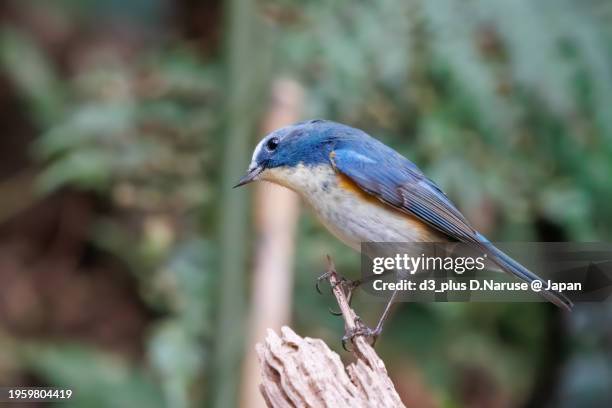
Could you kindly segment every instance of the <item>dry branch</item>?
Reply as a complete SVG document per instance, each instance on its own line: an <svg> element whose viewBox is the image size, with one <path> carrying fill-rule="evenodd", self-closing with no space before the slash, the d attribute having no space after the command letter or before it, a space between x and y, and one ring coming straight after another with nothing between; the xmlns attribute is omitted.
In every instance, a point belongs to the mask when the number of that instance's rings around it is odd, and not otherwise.
<svg viewBox="0 0 612 408"><path fill-rule="evenodd" d="M404 407L388 375L384 364L365 338L358 336L353 339L352 348L356 361L345 367L338 356L321 339L303 338L284 325L281 330L280 336L270 329L264 342L257 344L256 350L260 363L262 378L260 389L268 406L276 408L287 407ZM330 258L328 280L343 315L346 330L354 329L357 324L357 316L350 307Z"/></svg>

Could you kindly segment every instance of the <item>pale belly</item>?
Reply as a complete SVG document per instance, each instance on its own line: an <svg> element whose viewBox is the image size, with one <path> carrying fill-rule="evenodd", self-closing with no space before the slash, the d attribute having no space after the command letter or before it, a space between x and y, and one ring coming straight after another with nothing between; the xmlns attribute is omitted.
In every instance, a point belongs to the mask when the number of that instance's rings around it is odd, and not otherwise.
<svg viewBox="0 0 612 408"><path fill-rule="evenodd" d="M406 214L391 209L382 204L367 201L349 191L343 190L337 185L326 194L312 196L306 200L329 231L346 244L359 251L362 242L442 242L448 239L425 225L421 222Z"/></svg>
<svg viewBox="0 0 612 408"><path fill-rule="evenodd" d="M301 168L281 170L276 170L274 174L268 175L270 180L286 186L299 193L312 208L317 216L332 234L349 246L359 251L361 242L443 242L448 240L446 237L409 215L396 210L371 197L364 197L363 193L345 188L337 174L330 168L326 166L314 170Z"/></svg>

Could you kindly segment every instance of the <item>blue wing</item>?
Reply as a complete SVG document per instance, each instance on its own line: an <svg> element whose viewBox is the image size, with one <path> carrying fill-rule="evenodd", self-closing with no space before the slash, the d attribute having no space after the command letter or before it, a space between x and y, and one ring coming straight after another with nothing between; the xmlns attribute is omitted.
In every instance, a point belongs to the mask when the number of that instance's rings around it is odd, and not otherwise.
<svg viewBox="0 0 612 408"><path fill-rule="evenodd" d="M395 152L395 155L380 160L345 149L337 149L331 155L332 163L337 171L348 177L367 193L376 197L383 202L401 211L415 216L451 238L463 242L479 242L478 233L472 228L464 217L435 183L425 177L415 165Z"/></svg>
<svg viewBox="0 0 612 408"><path fill-rule="evenodd" d="M424 176L418 167L395 151L382 144L377 146L368 146L367 153L363 154L350 149L338 148L331 153L330 159L336 171L348 177L367 193L398 210L415 216L440 232L457 241L475 244L490 254L492 258L501 268L525 281L530 282L540 278L497 248L481 234L472 228L465 218L436 184ZM571 309L572 302L559 292L540 292L544 297L562 308Z"/></svg>

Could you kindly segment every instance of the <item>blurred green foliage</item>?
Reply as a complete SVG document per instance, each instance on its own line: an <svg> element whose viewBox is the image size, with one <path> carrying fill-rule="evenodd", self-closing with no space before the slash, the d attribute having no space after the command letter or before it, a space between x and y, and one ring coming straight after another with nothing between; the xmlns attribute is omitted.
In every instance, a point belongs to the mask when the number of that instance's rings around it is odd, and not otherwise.
<svg viewBox="0 0 612 408"><path fill-rule="evenodd" d="M488 236L501 240L609 240L612 236L612 183L612 8L608 1L557 1L497 0L460 2L447 0L298 2L259 1L256 16L272 39L261 46L270 47L271 63L267 77L288 76L300 79L307 91L307 117L325 117L363 128L416 161ZM211 358L217 309L216 242L221 153L227 128L227 90L231 81L223 55L201 49L161 23L170 4L131 2L128 13L125 2L64 2L53 8L67 31L99 19L112 23L118 19L132 30L156 33L126 53L117 34L104 31L75 51L70 69L62 68L25 27L6 25L0 33L0 62L40 132L31 154L43 169L36 182L42 195L69 188L94 192L113 209L97 218L90 241L125 262L136 281L142 301L159 315L151 324L141 362L81 345L36 341L16 345L26 367L51 384L71 386L79 391L70 406L196 406L211 401ZM548 363L550 324L558 316L545 305L404 304L388 325L380 350L394 372L409 360L421 368L431 392L443 407L461 406L461 378L453 375L474 367L492 378L513 404L523 403ZM356 277L359 257L329 236L308 216L300 224L294 319L306 335L321 336L338 347L342 322L326 313L331 300L315 296L312 281L323 265L323 254L332 253L341 272ZM584 352L582 333L574 332L573 351L610 362L612 356L598 344ZM375 319L380 307L358 298L357 307L368 321ZM585 389L576 384L565 401L579 401ZM562 235L543 234L541 223L554 225ZM559 359L571 357L569 346L562 344ZM602 369L599 375L612 380L610 369ZM565 384L575 384L577 379L568 373ZM218 32L227 32L220 19ZM597 321L609 321L610 312ZM243 169L247 163L232 163Z"/></svg>
<svg viewBox="0 0 612 408"><path fill-rule="evenodd" d="M24 359L27 366L39 373L57 386L73 390L73 397L64 405L76 407L131 407L136 406L163 407L161 394L151 379L147 377L116 357L78 346L70 345L64 345L57 347L50 347L43 345L31 345L23 348Z"/></svg>

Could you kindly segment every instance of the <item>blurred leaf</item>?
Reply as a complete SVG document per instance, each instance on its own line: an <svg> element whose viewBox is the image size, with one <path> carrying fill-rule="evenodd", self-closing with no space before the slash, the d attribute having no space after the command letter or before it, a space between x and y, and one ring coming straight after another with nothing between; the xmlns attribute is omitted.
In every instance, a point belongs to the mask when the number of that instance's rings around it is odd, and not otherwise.
<svg viewBox="0 0 612 408"><path fill-rule="evenodd" d="M111 176L108 171L110 162L113 160L106 152L95 149L86 150L82 149L77 151L70 153L63 158L49 166L42 174L39 179L38 184L40 189L45 192L50 192L66 184L72 184L84 190L97 190L107 186Z"/></svg>
<svg viewBox="0 0 612 408"><path fill-rule="evenodd" d="M103 103L105 104L94 104L78 107L66 121L50 128L41 138L35 146L37 154L44 158L49 158L70 150L89 145L110 145L113 140L121 137L131 128L133 111L129 105Z"/></svg>
<svg viewBox="0 0 612 408"><path fill-rule="evenodd" d="M199 339L192 336L186 327L178 322L168 321L158 325L151 337L149 347L150 360L160 379L166 402L166 406L179 408L193 406L194 395L201 397L202 387L198 387L198 381L202 381L204 351Z"/></svg>
<svg viewBox="0 0 612 408"><path fill-rule="evenodd" d="M90 408L103 407L163 407L162 396L151 380L147 376L118 357L82 346L70 345L60 345L56 346L33 344L27 344L22 347L25 363L38 375L45 379L51 386L72 389L73 397L60 405L68 407L86 407Z"/></svg>
<svg viewBox="0 0 612 408"><path fill-rule="evenodd" d="M5 26L0 32L0 63L23 96L32 110L36 121L42 126L50 124L61 115L64 105L63 89L59 80L55 75L54 68L50 64L50 60L42 52L31 38L24 32Z"/></svg>

